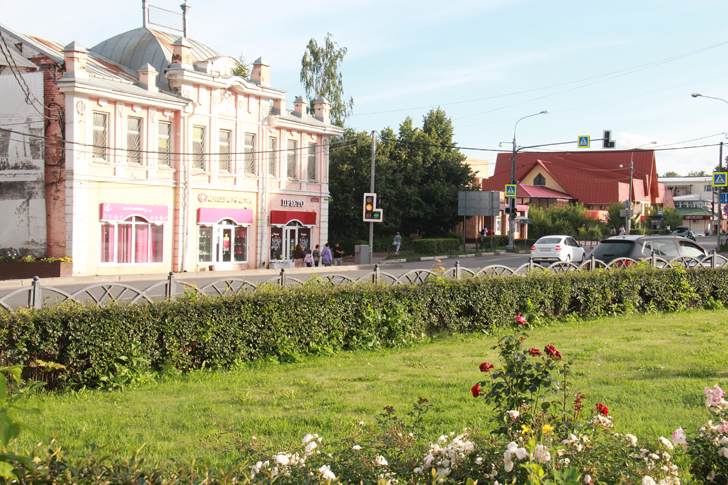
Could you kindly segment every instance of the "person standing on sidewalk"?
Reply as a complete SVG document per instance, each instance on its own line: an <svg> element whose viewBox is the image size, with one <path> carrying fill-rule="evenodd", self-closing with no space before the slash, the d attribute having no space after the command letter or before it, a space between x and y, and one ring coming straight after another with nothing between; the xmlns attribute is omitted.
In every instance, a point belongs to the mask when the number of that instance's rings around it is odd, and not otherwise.
<svg viewBox="0 0 728 485"><path fill-rule="evenodd" d="M394 240L393 242L395 246L395 254L399 254L400 247L401 245L402 239L399 232L396 232L396 235L394 236Z"/></svg>
<svg viewBox="0 0 728 485"><path fill-rule="evenodd" d="M319 245L316 245L314 250L312 254L314 262L314 266L317 267L319 266L319 262L321 257L321 253L319 249Z"/></svg>
<svg viewBox="0 0 728 485"><path fill-rule="evenodd" d="M333 248L334 266L341 266L343 263L343 259L344 253L343 248L340 247L338 241Z"/></svg>
<svg viewBox="0 0 728 485"><path fill-rule="evenodd" d="M293 256L294 260L294 267L299 268L304 267L304 263L305 253L301 244L297 244L295 247Z"/></svg>
<svg viewBox="0 0 728 485"><path fill-rule="evenodd" d="M328 243L326 243L322 251L321 252L321 259L323 266L331 266L331 263L333 259L332 253Z"/></svg>

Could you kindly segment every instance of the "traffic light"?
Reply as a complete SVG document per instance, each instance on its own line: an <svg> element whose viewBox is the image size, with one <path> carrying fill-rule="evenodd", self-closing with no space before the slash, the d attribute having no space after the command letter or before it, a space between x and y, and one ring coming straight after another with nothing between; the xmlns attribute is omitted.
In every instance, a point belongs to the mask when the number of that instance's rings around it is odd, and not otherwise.
<svg viewBox="0 0 728 485"><path fill-rule="evenodd" d="M381 198L378 199L376 193L365 193L363 203L363 222L382 222L382 218L383 212L381 208L378 208L377 204L381 204Z"/></svg>
<svg viewBox="0 0 728 485"><path fill-rule="evenodd" d="M603 133L603 148L607 149L610 148L615 148L615 141L611 139L611 130L604 130Z"/></svg>

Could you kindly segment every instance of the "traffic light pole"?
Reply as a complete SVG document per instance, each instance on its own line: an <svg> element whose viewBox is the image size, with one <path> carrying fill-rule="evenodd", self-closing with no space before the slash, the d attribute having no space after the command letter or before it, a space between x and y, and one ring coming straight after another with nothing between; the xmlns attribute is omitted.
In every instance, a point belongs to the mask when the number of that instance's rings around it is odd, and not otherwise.
<svg viewBox="0 0 728 485"><path fill-rule="evenodd" d="M370 188L370 192L375 193L375 167L376 145L376 132L372 130L371 137L372 141L371 158L371 173ZM369 263L372 264L373 262L373 231L374 223L370 221L369 226Z"/></svg>

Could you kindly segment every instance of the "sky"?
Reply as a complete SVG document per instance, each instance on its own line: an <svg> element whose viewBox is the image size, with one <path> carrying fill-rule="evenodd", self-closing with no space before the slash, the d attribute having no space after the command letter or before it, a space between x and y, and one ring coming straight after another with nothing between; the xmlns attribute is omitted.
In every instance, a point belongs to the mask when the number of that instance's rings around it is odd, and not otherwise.
<svg viewBox="0 0 728 485"><path fill-rule="evenodd" d="M346 126L366 132L396 129L409 116L418 127L429 110L440 106L453 121L455 141L469 157L494 161L498 151L510 151L517 121L516 144L520 147L562 143L532 150L576 150L579 135L601 140L604 129L610 129L617 149L655 148L658 172L712 171L720 159L719 142L728 142L728 35L728 4L725 0L661 1L612 0L608 2L557 0L385 1L333 0L250 2L214 0L190 0L189 36L226 55L253 61L261 56L270 64L272 86L286 91L290 109L294 98L305 93L300 81L301 57L310 38L321 44L328 32L347 52L341 67L346 95L354 98L354 111ZM0 23L22 33L90 47L114 35L142 26L141 0L25 0L0 0ZM180 0L149 0L151 5L180 13ZM592 141L591 149L601 149L601 141ZM545 110L550 113L520 119Z"/></svg>

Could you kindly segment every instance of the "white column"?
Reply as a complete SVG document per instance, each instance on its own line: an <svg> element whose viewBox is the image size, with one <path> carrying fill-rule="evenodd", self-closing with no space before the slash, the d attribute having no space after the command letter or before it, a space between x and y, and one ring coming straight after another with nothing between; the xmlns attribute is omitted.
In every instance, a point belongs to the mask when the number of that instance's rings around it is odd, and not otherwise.
<svg viewBox="0 0 728 485"><path fill-rule="evenodd" d="M85 140L93 140L92 131L92 111L88 100L67 93L66 98L66 158L65 168L66 194L65 222L66 226L66 255L72 258L72 270L74 275L83 275L88 273L88 263L89 257L98 257L98 254L89 255L88 241L90 237L96 237L98 233L90 233L89 226L88 162L87 157L92 156L93 151L75 143L85 143ZM113 141L113 136L108 138Z"/></svg>

